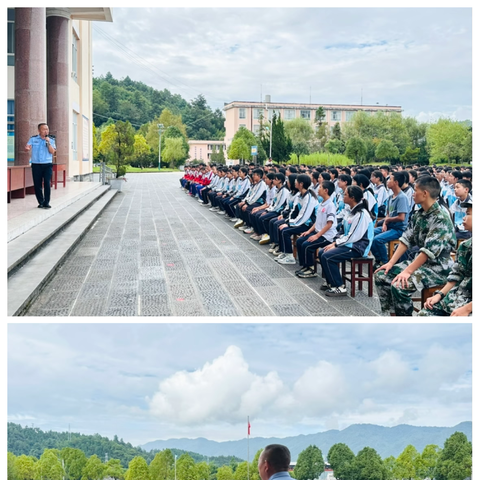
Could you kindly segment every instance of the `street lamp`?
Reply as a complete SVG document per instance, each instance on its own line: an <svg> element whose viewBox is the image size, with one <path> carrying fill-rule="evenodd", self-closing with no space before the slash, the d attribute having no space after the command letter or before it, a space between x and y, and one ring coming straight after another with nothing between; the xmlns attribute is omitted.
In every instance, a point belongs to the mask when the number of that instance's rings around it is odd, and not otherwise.
<svg viewBox="0 0 480 480"><path fill-rule="evenodd" d="M177 456L176 454L175 457L175 465L174 463L175 469L175 480L177 480L176 466Z"/></svg>
<svg viewBox="0 0 480 480"><path fill-rule="evenodd" d="M267 128L270 132L270 144L269 157L271 160L272 156L272 130L271 125L270 123L270 128L268 127L264 127ZM267 111L267 121L268 119L268 106L266 103L265 107Z"/></svg>
<svg viewBox="0 0 480 480"><path fill-rule="evenodd" d="M158 170L161 170L161 133L164 126L163 124L157 124L157 126L159 129L159 157Z"/></svg>

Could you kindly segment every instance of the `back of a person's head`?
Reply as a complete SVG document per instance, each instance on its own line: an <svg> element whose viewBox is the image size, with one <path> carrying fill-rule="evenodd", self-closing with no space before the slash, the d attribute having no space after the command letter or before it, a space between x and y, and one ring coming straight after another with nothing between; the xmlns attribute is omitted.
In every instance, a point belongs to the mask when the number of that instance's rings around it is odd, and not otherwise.
<svg viewBox="0 0 480 480"><path fill-rule="evenodd" d="M260 176L262 178L264 174L264 171L260 168L255 168L252 173L252 174L256 174Z"/></svg>
<svg viewBox="0 0 480 480"><path fill-rule="evenodd" d="M296 167L292 166L288 166L287 170L291 172L293 174L299 173L298 172L298 171Z"/></svg>
<svg viewBox="0 0 480 480"><path fill-rule="evenodd" d="M302 183L304 189L308 189L310 186L312 182L311 183L311 178L306 174L301 174L297 176L297 179L296 179L299 184Z"/></svg>
<svg viewBox="0 0 480 480"><path fill-rule="evenodd" d="M285 181L285 175L281 173L277 173L274 175L276 179L281 181L282 185Z"/></svg>
<svg viewBox="0 0 480 480"><path fill-rule="evenodd" d="M331 178L330 174L326 172L323 172L319 175L321 176L323 180L330 180Z"/></svg>
<svg viewBox="0 0 480 480"><path fill-rule="evenodd" d="M365 190L370 184L370 178L363 174L358 174L354 176L353 179L357 184L358 186L362 186Z"/></svg>
<svg viewBox="0 0 480 480"><path fill-rule="evenodd" d="M285 471L288 471L290 465L291 459L291 455L289 450L286 446L278 444L272 444L267 446L266 446L261 455L262 455L263 460L268 462L268 464L272 467L273 473Z"/></svg>
<svg viewBox="0 0 480 480"><path fill-rule="evenodd" d="M350 175L346 174L342 174L340 175L339 176L339 180L340 180L347 183L347 186L351 185L352 181L352 177Z"/></svg>

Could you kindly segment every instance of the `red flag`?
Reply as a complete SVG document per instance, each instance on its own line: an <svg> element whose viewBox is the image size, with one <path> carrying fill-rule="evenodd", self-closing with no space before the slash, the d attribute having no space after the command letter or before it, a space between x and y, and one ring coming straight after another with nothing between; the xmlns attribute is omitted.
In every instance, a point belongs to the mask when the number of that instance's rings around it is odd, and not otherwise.
<svg viewBox="0 0 480 480"><path fill-rule="evenodd" d="M248 421L248 435L250 435L250 430L251 426L249 420Z"/></svg>

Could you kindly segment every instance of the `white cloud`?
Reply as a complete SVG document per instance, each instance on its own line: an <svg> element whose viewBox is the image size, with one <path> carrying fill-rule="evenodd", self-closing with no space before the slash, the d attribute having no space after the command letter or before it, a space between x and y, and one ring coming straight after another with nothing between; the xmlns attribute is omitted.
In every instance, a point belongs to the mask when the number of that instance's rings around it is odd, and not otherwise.
<svg viewBox="0 0 480 480"><path fill-rule="evenodd" d="M370 363L370 368L375 372L376 376L371 384L372 388L379 389L387 389L391 392L396 392L403 391L410 382L410 373L411 371L407 362L403 360L398 352L392 350L385 352L378 358Z"/></svg>

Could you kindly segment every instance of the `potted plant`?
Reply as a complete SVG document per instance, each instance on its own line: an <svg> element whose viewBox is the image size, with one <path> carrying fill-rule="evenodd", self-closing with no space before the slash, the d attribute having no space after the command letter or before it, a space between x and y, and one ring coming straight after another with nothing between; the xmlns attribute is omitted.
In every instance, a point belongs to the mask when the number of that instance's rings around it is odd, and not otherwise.
<svg viewBox="0 0 480 480"><path fill-rule="evenodd" d="M120 165L122 166L117 167L116 176L110 180L110 182L111 188L121 190L122 188L123 182L126 182L127 180L125 176L127 169L128 168L124 165Z"/></svg>

